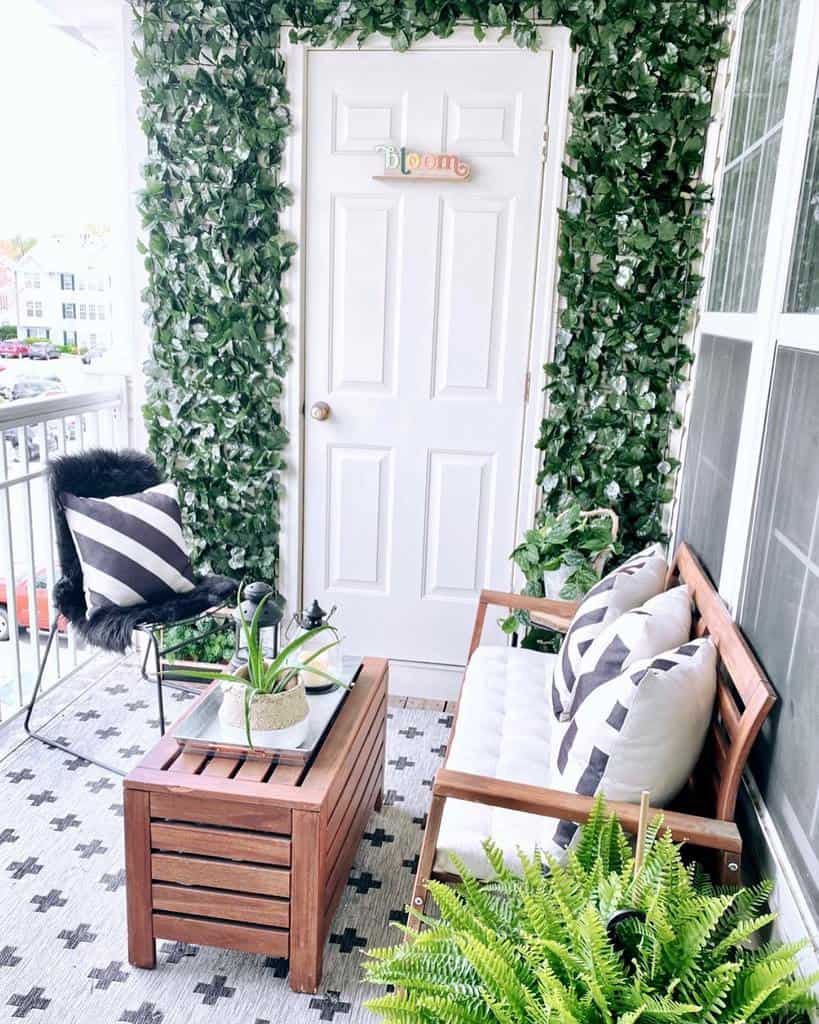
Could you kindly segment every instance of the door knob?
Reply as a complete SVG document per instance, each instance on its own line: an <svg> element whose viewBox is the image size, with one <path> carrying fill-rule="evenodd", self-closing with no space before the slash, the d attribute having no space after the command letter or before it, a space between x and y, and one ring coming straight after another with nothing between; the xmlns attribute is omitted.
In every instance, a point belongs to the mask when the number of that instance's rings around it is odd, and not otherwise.
<svg viewBox="0 0 819 1024"><path fill-rule="evenodd" d="M325 401L320 401L313 404L311 408L311 415L313 419L320 421L328 419L331 413L331 408Z"/></svg>

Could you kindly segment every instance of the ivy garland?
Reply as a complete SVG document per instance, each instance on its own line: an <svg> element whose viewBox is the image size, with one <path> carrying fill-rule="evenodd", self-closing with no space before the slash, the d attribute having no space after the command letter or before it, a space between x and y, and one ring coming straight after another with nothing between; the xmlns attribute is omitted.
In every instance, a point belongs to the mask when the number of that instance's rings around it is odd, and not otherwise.
<svg viewBox="0 0 819 1024"><path fill-rule="evenodd" d="M687 374L691 355L681 342L701 280L692 269L699 254L707 192L699 182L716 63L724 56L728 0L545 0L541 3L492 3L485 0L284 0L281 4L242 0L138 0L137 15L143 38L136 54L144 104L142 124L151 146L141 207L147 233L148 305L154 340L145 413L151 446L162 468L179 482L188 527L201 564L269 579L275 575L281 453L287 439L278 406L288 359L281 284L295 248L281 233L280 214L291 198L276 176L289 124L284 62L275 48L281 24L291 23L295 37L320 45L382 33L401 51L426 35L448 36L462 20L471 23L478 39L498 27L524 47L537 47L537 19L569 26L578 56L578 89L571 103L572 129L568 147L569 200L559 238L561 312L553 362L545 366L550 412L541 429L543 507L553 511L574 497L587 507L608 504L619 513L625 552L663 536L661 514L677 463L666 454L676 389Z"/></svg>

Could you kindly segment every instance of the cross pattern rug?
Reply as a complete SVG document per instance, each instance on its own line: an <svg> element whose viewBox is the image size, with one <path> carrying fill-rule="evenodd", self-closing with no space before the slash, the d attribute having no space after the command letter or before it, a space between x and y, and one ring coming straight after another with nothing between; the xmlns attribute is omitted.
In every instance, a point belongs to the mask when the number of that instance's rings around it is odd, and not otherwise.
<svg viewBox="0 0 819 1024"><path fill-rule="evenodd" d="M83 761L28 739L0 761L0 1021L112 1024L199 1024L203 1022L258 1024L332 1021L341 1024L377 1019L361 1003L380 991L362 982L362 950L401 941L391 922L405 920L434 774L444 754L452 716L441 710L394 706L389 709L384 807L369 820L326 944L321 990L316 996L291 993L285 960L159 940L156 970L134 969L127 961L121 779ZM79 745L89 743L101 759L129 768L157 741L155 694L131 662L115 666L48 724L49 734ZM182 710L187 694L166 690L166 716Z"/></svg>

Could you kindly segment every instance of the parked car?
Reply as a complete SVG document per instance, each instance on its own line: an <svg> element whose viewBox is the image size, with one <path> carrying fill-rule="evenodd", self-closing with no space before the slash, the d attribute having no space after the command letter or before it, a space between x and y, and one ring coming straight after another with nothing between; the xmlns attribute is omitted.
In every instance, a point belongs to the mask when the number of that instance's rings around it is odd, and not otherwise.
<svg viewBox="0 0 819 1024"><path fill-rule="evenodd" d="M39 630L48 630L50 626L46 574L44 569L38 569L35 578L35 589L36 625ZM28 582L25 578L15 584L14 597L18 627L30 629L30 618ZM0 576L0 642L8 641L10 636L8 581ZM61 633L67 632L67 622L61 615L58 627Z"/></svg>
<svg viewBox="0 0 819 1024"><path fill-rule="evenodd" d="M60 351L58 347L52 343L48 342L37 342L30 345L30 358L34 360L43 360L58 359L60 356Z"/></svg>
<svg viewBox="0 0 819 1024"><path fill-rule="evenodd" d="M31 346L28 344L17 339L18 340L6 340L0 341L0 357L13 358L27 358L30 354Z"/></svg>
<svg viewBox="0 0 819 1024"><path fill-rule="evenodd" d="M94 360L103 357L106 351L105 349L97 347L92 347L83 352L81 358L82 364L89 365Z"/></svg>
<svg viewBox="0 0 819 1024"><path fill-rule="evenodd" d="M37 461L41 458L40 437L40 432L34 425L27 425L25 429L26 443L29 462ZM19 460L19 432L18 428L13 427L5 429L4 436L6 442L10 443ZM47 447L49 452L55 451L58 447L58 437L56 427L49 423L47 431Z"/></svg>
<svg viewBox="0 0 819 1024"><path fill-rule="evenodd" d="M14 401L25 398L33 398L65 393L65 386L61 380L53 375L46 377L20 377L12 387L11 396Z"/></svg>

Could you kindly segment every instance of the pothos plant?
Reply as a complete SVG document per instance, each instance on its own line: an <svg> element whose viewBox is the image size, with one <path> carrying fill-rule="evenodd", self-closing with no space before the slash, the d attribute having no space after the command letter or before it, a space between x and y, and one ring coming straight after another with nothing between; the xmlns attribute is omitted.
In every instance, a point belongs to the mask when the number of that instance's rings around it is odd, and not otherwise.
<svg viewBox="0 0 819 1024"><path fill-rule="evenodd" d="M541 597L545 594L544 577L548 574L558 574L559 590L557 596L566 600L580 600L597 581L608 558L621 552L623 547L617 540L617 518L610 509L582 510L578 502L571 502L559 512L553 513L546 509L541 512L538 525L526 532L523 542L514 549L511 558L524 575L526 582L523 593L529 596ZM506 634L532 625L526 610L519 610L509 615L500 625Z"/></svg>
<svg viewBox="0 0 819 1024"><path fill-rule="evenodd" d="M711 89L718 61L724 56L728 0L544 0L540 3L485 0L281 0L133 0L141 37L136 44L136 71L142 83L141 123L149 144L141 206L148 286L144 294L153 343L147 374L145 415L151 448L163 470L179 484L184 520L200 565L272 579L277 556L279 479L287 436L278 405L289 360L283 279L296 249L281 226L281 214L292 198L279 172L290 119L285 64L277 45L282 24L291 23L296 36L322 46L381 33L401 52L428 35L448 37L459 24L470 23L478 40L494 29L524 47L537 48L539 20L568 27L577 57L577 86L570 104L571 128L564 169L570 190L559 233L559 325L553 359L544 369L550 411L541 428L543 501L553 513L571 496L587 507L610 504L620 516L626 554L663 535L662 510L677 463L667 453L669 431L677 422L673 399L691 360L682 338L700 282L695 270L709 193L698 181L711 111Z"/></svg>
<svg viewBox="0 0 819 1024"><path fill-rule="evenodd" d="M772 889L769 884L718 892L696 867L687 867L669 834L660 835L660 819L649 830L645 859L638 871L623 828L598 805L564 865L522 855L520 875L507 868L502 852L490 841L483 848L496 876L487 886L479 882L456 856L451 858L463 881L457 891L435 880L427 884L440 912L440 919L427 919L427 928L409 942L368 952L368 980L392 989L367 1005L384 1019L402 1024L755 1024L808 1024L808 1014L817 1004L810 990L819 977L800 977L796 956L804 944L751 943L775 917L762 909Z"/></svg>

